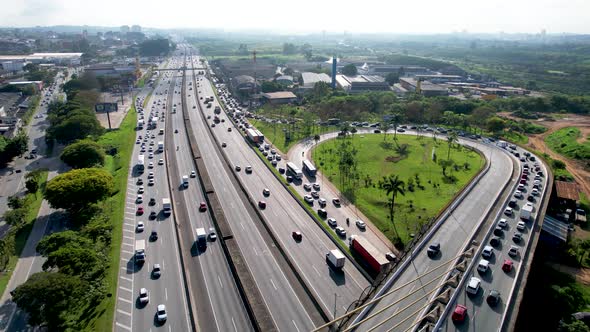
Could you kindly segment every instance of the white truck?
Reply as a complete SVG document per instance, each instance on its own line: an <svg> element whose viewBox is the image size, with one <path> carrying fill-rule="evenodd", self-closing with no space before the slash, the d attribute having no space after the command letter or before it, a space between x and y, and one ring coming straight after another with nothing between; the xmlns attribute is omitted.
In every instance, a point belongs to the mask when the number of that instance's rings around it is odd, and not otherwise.
<svg viewBox="0 0 590 332"><path fill-rule="evenodd" d="M200 247L205 247L207 244L207 233L205 229L206 228L198 228L196 229L197 241L197 246Z"/></svg>
<svg viewBox="0 0 590 332"><path fill-rule="evenodd" d="M145 261L146 255L145 248L145 240L141 239L143 240L136 240L135 245L135 262L138 264L143 264Z"/></svg>
<svg viewBox="0 0 590 332"><path fill-rule="evenodd" d="M137 129L143 129L144 125L144 121L145 120L141 119L137 121Z"/></svg>
<svg viewBox="0 0 590 332"><path fill-rule="evenodd" d="M184 188L188 188L189 186L189 177L187 175L183 175L181 179L181 183L183 187Z"/></svg>
<svg viewBox="0 0 590 332"><path fill-rule="evenodd" d="M344 255L341 251L337 249L334 249L329 251L326 255L326 259L329 264L333 268L337 270L341 270L344 267L346 259Z"/></svg>
<svg viewBox="0 0 590 332"><path fill-rule="evenodd" d="M534 208L533 204L529 202L529 203L526 204L521 208L520 217L523 220L528 221L532 219L532 213L534 209Z"/></svg>
<svg viewBox="0 0 590 332"><path fill-rule="evenodd" d="M163 211L164 215L168 216L170 215L172 211L171 200L168 198L163 198L162 201Z"/></svg>
<svg viewBox="0 0 590 332"><path fill-rule="evenodd" d="M158 150L159 152L163 152L164 148L164 143L163 141L159 141L158 144Z"/></svg>

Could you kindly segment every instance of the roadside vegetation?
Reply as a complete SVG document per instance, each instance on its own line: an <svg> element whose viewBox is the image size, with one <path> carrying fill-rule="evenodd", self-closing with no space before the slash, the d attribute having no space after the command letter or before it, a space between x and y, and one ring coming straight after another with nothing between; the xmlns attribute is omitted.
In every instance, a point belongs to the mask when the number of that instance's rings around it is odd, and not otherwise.
<svg viewBox="0 0 590 332"><path fill-rule="evenodd" d="M45 197L52 207L64 209L70 226L67 230L44 237L39 243L37 249L47 259L42 272L31 275L29 279L15 290L13 298L19 307L29 314L29 322L34 325L44 326L51 330L103 331L112 329L120 250L128 169L134 141L136 116L135 109L131 109L118 129L106 132L99 126L92 108L96 99L96 93L85 89L89 86L77 80L68 87L68 103L53 103L49 110L50 138L66 145L60 157L66 163L72 167L71 171L59 175L49 182L45 191Z"/></svg>
<svg viewBox="0 0 590 332"><path fill-rule="evenodd" d="M587 137L583 137L579 128L571 127L566 127L556 131L547 136L545 140L546 144L555 152L565 157L572 159L590 161L590 139Z"/></svg>
<svg viewBox="0 0 590 332"><path fill-rule="evenodd" d="M42 202L47 180L47 170L36 170L25 175L25 185L27 189L27 193L24 197L12 196L8 198L8 207L11 209L4 213L3 217L6 223L10 225L8 232L5 237L0 240L0 280L0 294L3 294L10 279L13 271L25 245L34 223L36 219Z"/></svg>
<svg viewBox="0 0 590 332"><path fill-rule="evenodd" d="M410 240L412 234L416 234L438 214L484 165L484 160L480 155L457 144L456 137L452 140L421 136L375 134L362 135L358 134L332 140L319 144L313 151L313 160L318 169L366 216L400 249Z"/></svg>

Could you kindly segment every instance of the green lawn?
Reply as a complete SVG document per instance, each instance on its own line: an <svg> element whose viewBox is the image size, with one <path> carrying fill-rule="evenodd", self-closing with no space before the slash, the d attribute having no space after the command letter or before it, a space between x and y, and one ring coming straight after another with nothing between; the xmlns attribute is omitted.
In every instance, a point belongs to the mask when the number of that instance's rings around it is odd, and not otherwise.
<svg viewBox="0 0 590 332"><path fill-rule="evenodd" d="M250 123L257 129L263 133L266 138L272 142L275 147L284 153L287 153L290 148L298 142L307 137L302 134L301 124L295 124L295 130L293 130L293 125L285 124L270 123L253 119L249 119ZM337 127L313 126L311 137L317 134L321 134L337 130ZM291 130L291 140L286 140L286 134Z"/></svg>
<svg viewBox="0 0 590 332"><path fill-rule="evenodd" d="M115 180L115 189L116 193L104 202L103 206L105 210L110 216L110 220L113 226L111 251L110 256L110 266L105 281L106 293L112 295L107 297L93 310L92 317L85 327L85 331L110 331L112 327L114 312L114 307L116 303L116 290L118 279L120 253L120 249L122 238L122 226L124 214L129 164L135 140L135 127L137 115L133 105L118 129L113 130L106 133L98 140L99 144L108 149L112 148L116 148L117 152L114 156L107 155L104 168L112 174Z"/></svg>
<svg viewBox="0 0 590 332"><path fill-rule="evenodd" d="M580 130L574 127L567 127L556 131L547 136L545 140L546 143L553 151L571 159L584 160L590 160L590 140L587 138L583 139L581 144L577 140L582 137Z"/></svg>
<svg viewBox="0 0 590 332"><path fill-rule="evenodd" d="M36 194L26 194L26 204L27 208L26 223L16 233L10 232L8 233L7 237L12 236L14 237L15 254L11 256L6 270L8 272L0 275L0 294L3 294L22 251L23 250L38 214L43 199L43 195L46 185L48 173L47 171L42 171L40 181L41 184L39 189Z"/></svg>
<svg viewBox="0 0 590 332"><path fill-rule="evenodd" d="M347 138L358 151L357 160L360 175L358 183L349 187L357 188L354 193L355 198L351 199L350 189L346 195L390 240L394 237L394 230L388 218L387 198L382 190L378 189L378 183L383 176L394 174L407 184L409 178L414 178L417 173L424 189L415 188L413 192L406 190L405 196L398 195L396 202L396 225L401 239L406 244L411 234L417 232L421 225L437 215L451 200L473 177L484 164L483 158L476 152L465 149L451 149L450 158L460 165L459 170L447 169L447 174L452 174L458 180L454 183L444 183L442 172L442 168L432 160L433 148L438 159L446 159L448 147L446 141L438 140L436 144L432 138L426 137L418 139L414 136L398 135L398 144L408 144L409 148L407 157L400 157L393 148L393 135L387 135L387 141L392 147L383 146L383 134L365 134ZM340 172L338 168L340 143L344 139L335 139L320 144L313 152L314 163L341 192L347 192L340 182ZM464 162L470 165L466 171L463 166ZM367 176L371 179L372 184L364 180Z"/></svg>

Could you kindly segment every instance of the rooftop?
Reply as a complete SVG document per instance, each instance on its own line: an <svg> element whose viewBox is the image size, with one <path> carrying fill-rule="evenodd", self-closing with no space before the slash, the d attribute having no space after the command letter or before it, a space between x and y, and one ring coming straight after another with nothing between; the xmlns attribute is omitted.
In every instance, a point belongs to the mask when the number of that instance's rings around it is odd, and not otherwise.
<svg viewBox="0 0 590 332"><path fill-rule="evenodd" d="M578 201L580 200L579 194L579 190L578 185L574 182L555 181L556 194L557 198Z"/></svg>
<svg viewBox="0 0 590 332"><path fill-rule="evenodd" d="M268 99L286 99L297 98L295 94L289 91L281 91L279 92L263 93L263 96Z"/></svg>
<svg viewBox="0 0 590 332"><path fill-rule="evenodd" d="M546 215L542 226L542 230L559 239L564 242L567 242L568 230L568 225L558 220Z"/></svg>

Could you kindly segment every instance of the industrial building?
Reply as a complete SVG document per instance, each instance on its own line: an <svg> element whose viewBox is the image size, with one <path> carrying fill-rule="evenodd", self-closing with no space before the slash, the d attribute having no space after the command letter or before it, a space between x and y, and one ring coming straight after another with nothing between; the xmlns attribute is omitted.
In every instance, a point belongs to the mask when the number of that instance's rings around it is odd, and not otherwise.
<svg viewBox="0 0 590 332"><path fill-rule="evenodd" d="M411 65L407 66L401 65L392 65L379 64L375 65L368 65L367 72L368 74L375 75L387 76L387 74L393 73L397 74L399 73L403 73L403 76L407 76L426 75L432 73L429 69L421 66L417 66Z"/></svg>
<svg viewBox="0 0 590 332"><path fill-rule="evenodd" d="M230 84L231 87L234 92L241 95L248 95L254 93L258 90L259 86L252 76L245 75L241 75L235 77L231 79Z"/></svg>
<svg viewBox="0 0 590 332"><path fill-rule="evenodd" d="M399 79L400 85L405 91L410 92L417 92L423 95L428 97L433 96L444 96L448 95L448 90L446 87L426 81L421 81L414 78L408 77L404 77Z"/></svg>
<svg viewBox="0 0 590 332"><path fill-rule="evenodd" d="M275 81L276 82L282 85L286 86L290 86L294 84L293 76L288 75L284 75L276 78Z"/></svg>
<svg viewBox="0 0 590 332"><path fill-rule="evenodd" d="M340 75L336 75L336 81L338 86L344 90L349 93L356 93L370 91L389 91L391 90L388 83L386 83L383 77L374 75L360 75L354 76Z"/></svg>
<svg viewBox="0 0 590 332"><path fill-rule="evenodd" d="M331 80L330 76L324 73L304 72L302 72L301 75L303 84L299 88L305 90L311 89L314 87L317 82L324 82L330 85L331 81Z"/></svg>
<svg viewBox="0 0 590 332"><path fill-rule="evenodd" d="M95 64L97 65L92 65L85 68L85 71L93 74L97 77L118 77L126 75L134 75L136 68L132 66L125 65L119 66L112 64Z"/></svg>
<svg viewBox="0 0 590 332"><path fill-rule="evenodd" d="M292 103L297 101L297 96L293 93L289 91L281 91L279 92L263 93L262 96L264 100L271 104L285 104Z"/></svg>
<svg viewBox="0 0 590 332"><path fill-rule="evenodd" d="M34 63L53 63L59 65L72 65L76 66L80 64L81 57L83 53L35 53L27 55L0 55L0 63L10 61L16 63L23 63L23 65L29 62Z"/></svg>

